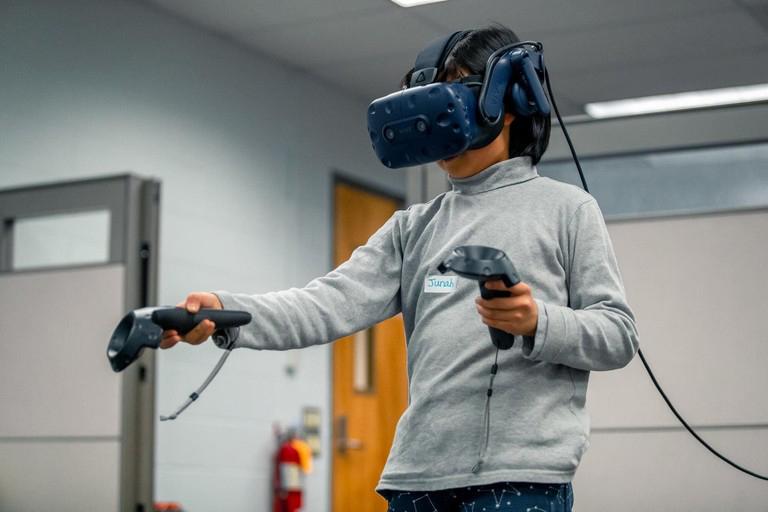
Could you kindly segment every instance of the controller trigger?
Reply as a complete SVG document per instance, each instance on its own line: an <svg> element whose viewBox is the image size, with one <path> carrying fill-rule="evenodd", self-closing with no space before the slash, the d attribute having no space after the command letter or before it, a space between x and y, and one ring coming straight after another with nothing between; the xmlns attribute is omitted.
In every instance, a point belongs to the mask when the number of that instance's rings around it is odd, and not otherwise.
<svg viewBox="0 0 768 512"><path fill-rule="evenodd" d="M510 292L506 290L494 290L486 287L485 282L492 280L502 280L507 287L511 287L517 284L517 271L512 263L503 251L488 246L461 246L454 249L450 256L437 267L442 274L450 270L463 277L478 281L482 298L489 300L496 298L510 296ZM510 349L514 343L514 335L489 326L489 331L492 342L498 349Z"/></svg>

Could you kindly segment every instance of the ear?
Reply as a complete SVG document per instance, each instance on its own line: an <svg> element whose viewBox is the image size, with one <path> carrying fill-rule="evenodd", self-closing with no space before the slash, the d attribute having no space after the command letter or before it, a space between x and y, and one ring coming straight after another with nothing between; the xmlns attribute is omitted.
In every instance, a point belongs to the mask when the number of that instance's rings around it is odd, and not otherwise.
<svg viewBox="0 0 768 512"><path fill-rule="evenodd" d="M513 121L515 120L515 116L512 114L508 112L507 111L504 115L504 126L506 127L510 126Z"/></svg>

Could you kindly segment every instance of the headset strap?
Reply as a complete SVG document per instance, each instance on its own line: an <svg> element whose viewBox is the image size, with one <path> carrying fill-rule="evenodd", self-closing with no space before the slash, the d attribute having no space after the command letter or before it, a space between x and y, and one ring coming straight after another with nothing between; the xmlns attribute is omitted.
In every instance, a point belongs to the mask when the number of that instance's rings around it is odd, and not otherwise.
<svg viewBox="0 0 768 512"><path fill-rule="evenodd" d="M456 31L449 36L436 39L418 54L414 67L409 87L413 87L419 85L426 85L434 82L439 69L444 63L449 53L457 43L472 30Z"/></svg>

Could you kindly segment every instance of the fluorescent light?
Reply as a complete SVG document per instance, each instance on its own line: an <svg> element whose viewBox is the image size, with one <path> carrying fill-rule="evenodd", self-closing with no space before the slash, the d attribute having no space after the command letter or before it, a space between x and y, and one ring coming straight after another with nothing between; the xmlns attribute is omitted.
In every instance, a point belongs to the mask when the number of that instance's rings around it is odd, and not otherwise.
<svg viewBox="0 0 768 512"><path fill-rule="evenodd" d="M446 0L390 0L394 3L402 7L410 7L427 4L441 2Z"/></svg>
<svg viewBox="0 0 768 512"><path fill-rule="evenodd" d="M682 110L763 101L768 100L768 83L748 86L735 87L651 96L622 100L590 103L585 105L585 110L590 117L597 118L605 118L636 115L650 113Z"/></svg>

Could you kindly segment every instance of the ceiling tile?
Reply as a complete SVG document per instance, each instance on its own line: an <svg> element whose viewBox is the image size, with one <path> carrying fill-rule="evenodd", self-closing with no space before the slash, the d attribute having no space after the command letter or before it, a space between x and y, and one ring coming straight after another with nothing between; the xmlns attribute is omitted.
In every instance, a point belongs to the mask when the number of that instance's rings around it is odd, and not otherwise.
<svg viewBox="0 0 768 512"><path fill-rule="evenodd" d="M713 66L713 60L707 57L691 59L682 62L670 60L635 66L624 66L588 73L573 75L551 76L553 83L557 83L572 97L582 103L639 97L643 96L764 83L768 83L768 66L756 66L755 62L768 62L768 49L748 53L738 52L713 59L717 62L726 64Z"/></svg>
<svg viewBox="0 0 768 512"><path fill-rule="evenodd" d="M361 16L353 20L343 18L302 23L266 30L250 31L236 36L241 40L263 51L302 67L316 69L331 63L373 61L381 56L401 51L416 53L430 40L439 37L442 33L408 14L405 10L395 9Z"/></svg>
<svg viewBox="0 0 768 512"><path fill-rule="evenodd" d="M169 11L177 13L198 23L230 33L238 33L270 28L280 25L327 19L337 19L364 13L391 9L386 0L219 0L215 2L208 0L149 0Z"/></svg>
<svg viewBox="0 0 768 512"><path fill-rule="evenodd" d="M560 72L594 73L604 68L623 63L633 64L672 61L682 62L690 58L712 56L724 51L761 47L768 48L768 35L756 21L739 9L716 14L710 13L626 26L608 26L598 29L561 35L553 34L542 38L549 67Z"/></svg>
<svg viewBox="0 0 768 512"><path fill-rule="evenodd" d="M559 32L610 25L629 24L644 20L660 20L679 17L702 12L733 9L732 0L645 0L641 1L621 0L541 0L525 2L513 2L509 0L450 0L443 3L425 5L414 9L415 14L429 19L450 30L468 27L478 27L495 21L507 25L522 37L554 31Z"/></svg>
<svg viewBox="0 0 768 512"><path fill-rule="evenodd" d="M765 0L540 0L524 2L505 0L454 0L408 9L397 7L388 0L176 0L136 0L152 2L167 11L236 40L260 52L323 79L361 100L369 101L395 90L404 71L411 67L417 53L427 42L454 29L483 25L495 21L511 26L521 38L542 40L559 107L564 115L580 113L585 102L762 82L768 82L768 66L758 64L768 61L768 30L761 24Z"/></svg>

